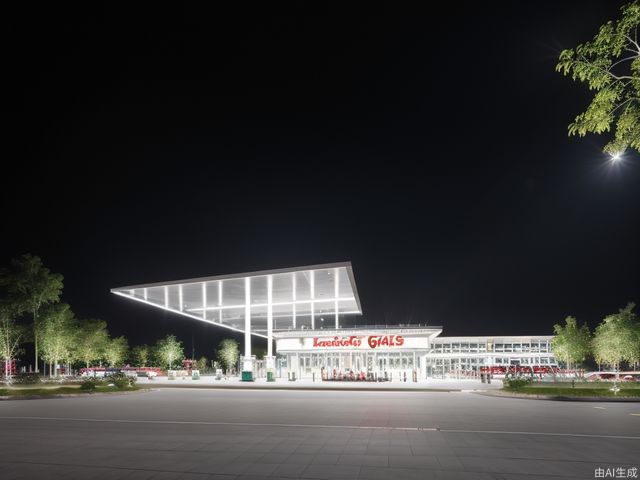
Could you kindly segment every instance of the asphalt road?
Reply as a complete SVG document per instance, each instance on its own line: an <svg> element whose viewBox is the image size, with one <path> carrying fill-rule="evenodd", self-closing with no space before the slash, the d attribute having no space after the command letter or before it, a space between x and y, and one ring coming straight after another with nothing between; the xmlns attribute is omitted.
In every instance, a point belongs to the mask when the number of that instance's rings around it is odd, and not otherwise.
<svg viewBox="0 0 640 480"><path fill-rule="evenodd" d="M295 391L163 389L146 393L56 399L0 402L0 479L173 479L238 479L277 478L420 479L436 478L487 479L597 478L596 469L624 469L627 479L640 465L640 403L557 402L488 397L470 393Z"/></svg>

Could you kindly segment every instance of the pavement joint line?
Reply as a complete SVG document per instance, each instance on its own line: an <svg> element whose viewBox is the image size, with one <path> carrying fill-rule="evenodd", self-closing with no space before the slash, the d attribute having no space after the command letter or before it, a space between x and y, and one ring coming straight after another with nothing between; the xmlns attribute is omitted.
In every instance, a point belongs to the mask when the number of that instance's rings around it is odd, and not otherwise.
<svg viewBox="0 0 640 480"><path fill-rule="evenodd" d="M175 425L194 425L227 426L266 427L299 428L351 429L380 430L421 431L435 431L445 433L491 434L500 435L520 435L595 438L640 440L640 436L606 435L570 433L548 432L507 431L489 430L472 430L444 429L440 427L404 427L382 426L336 425L310 424L255 423L241 422L214 422L192 421L150 420L104 419L57 417L23 416L0 416L0 420L37 420L83 422L108 423L160 424Z"/></svg>
<svg viewBox="0 0 640 480"><path fill-rule="evenodd" d="M364 393L458 393L468 393L483 392L486 390L435 389L383 387L378 389L365 387L354 388L346 387L339 387L335 388L327 387L310 388L302 387L222 387L224 386L216 387L200 386L196 387L182 386L164 386L153 385L148 388L152 391L175 390L208 390L238 392L238 391L259 392L309 392L313 393L324 392L328 392L333 393L338 392L351 393L355 392Z"/></svg>
<svg viewBox="0 0 640 480"><path fill-rule="evenodd" d="M273 427L294 428L315 428L338 429L355 429L378 430L424 431L438 431L438 427L404 427L382 426L335 425L311 424L292 424L270 423L227 422L186 421L156 420L138 420L116 419L69 418L61 417L18 416L14 417L5 416L1 416L0 420L37 420L60 421L90 422L103 423L126 423L143 424L194 425L223 426Z"/></svg>
<svg viewBox="0 0 640 480"><path fill-rule="evenodd" d="M605 435L591 434L566 433L552 432L535 432L513 431L503 431L481 430L463 430L442 429L438 430L445 433L463 433L486 434L521 435L544 436L574 437L591 438L617 439L640 440L640 436Z"/></svg>

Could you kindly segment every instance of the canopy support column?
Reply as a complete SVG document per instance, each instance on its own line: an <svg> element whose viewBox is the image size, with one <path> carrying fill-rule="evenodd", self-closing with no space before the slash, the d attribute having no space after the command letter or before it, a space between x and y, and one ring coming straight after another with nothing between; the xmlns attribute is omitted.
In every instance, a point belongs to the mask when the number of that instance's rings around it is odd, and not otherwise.
<svg viewBox="0 0 640 480"><path fill-rule="evenodd" d="M267 278L267 355L265 358L266 365L267 381L275 381L275 358L273 355L273 278L271 274Z"/></svg>
<svg viewBox="0 0 640 480"><path fill-rule="evenodd" d="M293 302L292 309L293 319L292 326L293 324L293 329L296 329L296 307L297 295L297 291L296 272L292 273L292 289L293 295L292 293Z"/></svg>
<svg viewBox="0 0 640 480"><path fill-rule="evenodd" d="M272 291L273 279L270 274L267 278L267 343L268 341L267 350L267 354L270 358L273 354L272 350L273 338L273 314Z"/></svg>
<svg viewBox="0 0 640 480"><path fill-rule="evenodd" d="M245 311L244 352L242 378L243 381L253 381L253 358L251 352L251 308L250 304L251 300L251 277L245 277Z"/></svg>
<svg viewBox="0 0 640 480"><path fill-rule="evenodd" d="M334 295L335 299L334 303L335 317L335 328L338 329L339 327L339 304L338 300L339 296L339 269L335 267L334 272L334 278L335 290Z"/></svg>
<svg viewBox="0 0 640 480"><path fill-rule="evenodd" d="M315 301L314 303L315 297L315 271L311 270L310 273L310 287L311 309L311 329L315 331Z"/></svg>

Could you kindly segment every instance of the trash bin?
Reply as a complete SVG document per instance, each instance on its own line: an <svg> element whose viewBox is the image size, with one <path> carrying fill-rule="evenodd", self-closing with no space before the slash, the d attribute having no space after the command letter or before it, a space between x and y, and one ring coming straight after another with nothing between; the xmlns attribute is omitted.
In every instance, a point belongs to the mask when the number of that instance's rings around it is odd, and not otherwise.
<svg viewBox="0 0 640 480"><path fill-rule="evenodd" d="M249 371L242 371L241 378L242 381L253 381L253 372Z"/></svg>
<svg viewBox="0 0 640 480"><path fill-rule="evenodd" d="M268 371L267 372L267 382L274 382L275 380L274 372L270 370Z"/></svg>

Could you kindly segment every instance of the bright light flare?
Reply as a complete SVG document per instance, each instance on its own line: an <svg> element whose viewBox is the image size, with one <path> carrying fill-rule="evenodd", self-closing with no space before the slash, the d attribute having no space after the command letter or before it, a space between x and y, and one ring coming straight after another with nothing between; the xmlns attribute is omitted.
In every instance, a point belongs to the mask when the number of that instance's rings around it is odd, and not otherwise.
<svg viewBox="0 0 640 480"><path fill-rule="evenodd" d="M611 160L614 164L615 163L619 162L622 158L622 152L614 152L611 156Z"/></svg>

